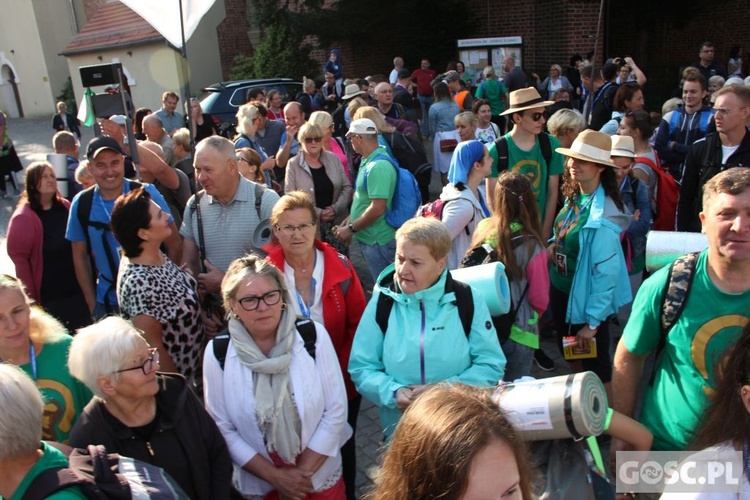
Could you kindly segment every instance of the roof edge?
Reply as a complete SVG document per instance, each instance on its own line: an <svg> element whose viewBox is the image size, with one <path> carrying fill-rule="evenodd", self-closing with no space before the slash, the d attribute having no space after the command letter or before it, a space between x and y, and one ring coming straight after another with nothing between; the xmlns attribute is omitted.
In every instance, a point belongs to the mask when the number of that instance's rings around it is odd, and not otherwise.
<svg viewBox="0 0 750 500"><path fill-rule="evenodd" d="M126 43L119 43L115 42L106 44L103 44L93 48L89 47L81 49L62 50L58 55L67 57L73 55L77 55L97 52L119 48L123 48L148 44L156 42L166 42L166 39L160 35L155 37L135 41Z"/></svg>

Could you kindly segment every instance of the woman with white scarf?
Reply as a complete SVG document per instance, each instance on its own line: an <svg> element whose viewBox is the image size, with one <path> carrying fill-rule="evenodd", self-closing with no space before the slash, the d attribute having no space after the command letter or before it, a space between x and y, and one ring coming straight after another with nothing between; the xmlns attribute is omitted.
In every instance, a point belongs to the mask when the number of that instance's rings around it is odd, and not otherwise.
<svg viewBox="0 0 750 500"><path fill-rule="evenodd" d="M229 312L229 340L218 338L209 342L204 355L204 386L206 406L225 438L235 467L235 486L245 499L288 499L345 499L340 449L352 433L346 421L347 399L339 364L329 336L322 324L314 323L314 345L307 345L301 333L310 331L288 306L290 298L282 273L271 264L253 255L247 255L231 263L221 284L225 310Z"/></svg>

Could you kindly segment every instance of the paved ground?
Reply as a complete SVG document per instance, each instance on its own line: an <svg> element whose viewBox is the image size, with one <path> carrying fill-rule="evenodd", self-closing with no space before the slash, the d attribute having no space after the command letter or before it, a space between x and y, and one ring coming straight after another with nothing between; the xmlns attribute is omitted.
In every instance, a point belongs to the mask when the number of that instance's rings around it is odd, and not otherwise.
<svg viewBox="0 0 750 500"><path fill-rule="evenodd" d="M357 483L358 491L361 495L371 487L381 451L381 431L377 409L371 402L364 400L361 407L357 429L357 454L358 466ZM9 121L8 131L25 166L34 161L44 160L51 151L51 138L53 133L50 120L16 119ZM7 255L5 240L8 221L17 202L17 198L0 198L0 272L14 274L14 267ZM543 372L535 369L534 376L540 378L570 373L567 364L558 353L553 338L542 338L544 350L555 360L556 368L554 372ZM363 285L367 291L372 289L372 283L359 250L355 243L351 250L351 258L362 279ZM93 135L90 129L83 127L82 151ZM441 191L439 177L434 175L431 190L435 196ZM432 149L428 142L427 147L430 157Z"/></svg>

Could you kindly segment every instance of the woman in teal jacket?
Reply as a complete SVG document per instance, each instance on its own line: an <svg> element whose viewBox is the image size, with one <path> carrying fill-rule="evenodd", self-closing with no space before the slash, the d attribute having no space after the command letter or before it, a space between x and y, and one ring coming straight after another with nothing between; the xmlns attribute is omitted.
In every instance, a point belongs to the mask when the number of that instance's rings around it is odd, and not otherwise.
<svg viewBox="0 0 750 500"><path fill-rule="evenodd" d="M588 129L578 136L569 149L557 147L556 151L568 157L562 189L567 201L554 222L554 243L551 253L553 263L550 273L550 302L561 349L562 336L576 336L580 348L588 348L591 339L596 338L597 358L582 360L582 369L594 371L609 389L612 367L609 351L608 318L632 300L628 275L620 241L620 233L629 227L632 217L622 203L616 178L610 160L611 140L608 135Z"/></svg>
<svg viewBox="0 0 750 500"><path fill-rule="evenodd" d="M503 376L506 359L501 349L486 304L477 291L472 289L473 314L467 314L471 307L457 307L457 295L462 295L462 284L454 282L446 268L447 256L451 248L450 234L443 223L433 218L415 218L406 222L396 233L396 265L385 269L378 278L373 295L363 315L354 338L349 364L349 372L358 391L380 407L380 416L385 438L390 438L403 411L429 385L445 381L485 387L494 386Z"/></svg>

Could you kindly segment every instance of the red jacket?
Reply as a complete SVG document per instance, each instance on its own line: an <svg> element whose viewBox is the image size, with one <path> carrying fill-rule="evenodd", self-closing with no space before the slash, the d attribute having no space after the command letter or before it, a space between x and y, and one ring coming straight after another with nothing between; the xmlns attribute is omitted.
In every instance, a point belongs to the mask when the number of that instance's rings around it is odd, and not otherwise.
<svg viewBox="0 0 750 500"><path fill-rule="evenodd" d="M322 287L322 299L324 325L329 334L338 357L349 400L357 394L348 372L348 364L354 335L366 305L365 295L360 281L353 266L347 257L339 254L331 245L316 240L314 244L317 249L322 251L324 256L324 277ZM268 250L267 260L284 272L285 259L282 247L274 243ZM348 289L344 297L341 284L349 279Z"/></svg>
<svg viewBox="0 0 750 500"><path fill-rule="evenodd" d="M9 222L7 232L7 252L15 266L17 278L23 282L28 294L32 299L41 304L41 287L43 271L43 259L42 246L44 237L42 224L40 219L27 201L22 201L16 208ZM66 210L70 209L70 204L67 200L63 200Z"/></svg>

